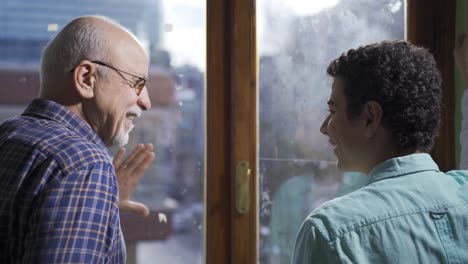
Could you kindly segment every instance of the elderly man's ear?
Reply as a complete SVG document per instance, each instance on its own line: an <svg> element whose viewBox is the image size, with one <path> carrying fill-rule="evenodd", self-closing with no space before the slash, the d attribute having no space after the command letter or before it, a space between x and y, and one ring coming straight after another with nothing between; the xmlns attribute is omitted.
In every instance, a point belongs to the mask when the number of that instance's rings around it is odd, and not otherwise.
<svg viewBox="0 0 468 264"><path fill-rule="evenodd" d="M95 85L97 80L96 79L95 74L97 70L95 65L91 62L87 60L82 60L76 67L74 71L74 80L76 92L83 98L88 99L94 97L94 91Z"/></svg>
<svg viewBox="0 0 468 264"><path fill-rule="evenodd" d="M363 109L364 119L365 117L365 136L368 138L372 138L377 134L380 127L382 123L383 114L383 110L381 106L378 102L374 101L368 101L365 105Z"/></svg>

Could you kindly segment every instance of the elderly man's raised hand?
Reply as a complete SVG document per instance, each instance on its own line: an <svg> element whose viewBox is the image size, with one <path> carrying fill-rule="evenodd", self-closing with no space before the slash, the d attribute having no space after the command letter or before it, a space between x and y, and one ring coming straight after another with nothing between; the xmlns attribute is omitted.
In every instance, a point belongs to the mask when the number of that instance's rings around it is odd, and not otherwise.
<svg viewBox="0 0 468 264"><path fill-rule="evenodd" d="M148 207L146 205L130 200L132 194L136 185L140 180L151 165L155 157L152 144L139 144L126 159L122 161L122 159L125 153L125 148L121 148L116 155L113 162L118 181L119 189L120 209L123 210L131 211L139 215L148 216L150 212Z"/></svg>

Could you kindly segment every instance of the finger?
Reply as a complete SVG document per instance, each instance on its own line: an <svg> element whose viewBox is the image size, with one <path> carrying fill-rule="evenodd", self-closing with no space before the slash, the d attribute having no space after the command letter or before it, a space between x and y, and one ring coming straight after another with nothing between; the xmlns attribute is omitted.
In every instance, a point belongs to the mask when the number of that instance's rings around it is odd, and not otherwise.
<svg viewBox="0 0 468 264"><path fill-rule="evenodd" d="M154 160L154 155L153 148L154 150L153 144L149 143L151 144L145 144L143 150L139 152L132 156L132 160L131 161L133 165L131 169L133 170L140 167L144 166L144 162L145 164L147 161L147 159L152 152L152 155Z"/></svg>
<svg viewBox="0 0 468 264"><path fill-rule="evenodd" d="M128 200L124 201L122 201L120 205L120 210L123 210L135 213L135 214L146 217L147 216L151 213L150 212L149 208L145 205L141 203Z"/></svg>
<svg viewBox="0 0 468 264"><path fill-rule="evenodd" d="M128 167L132 167L136 166L135 163L135 159L144 153L145 149L143 144L138 144L128 156L123 162L123 163L127 164Z"/></svg>
<svg viewBox="0 0 468 264"><path fill-rule="evenodd" d="M126 158L125 163L128 164L137 164L139 163L137 162L142 160L142 155L144 155L148 152L153 152L154 146L153 148L153 144L150 143L145 145L141 144L137 145L130 155Z"/></svg>
<svg viewBox="0 0 468 264"><path fill-rule="evenodd" d="M133 181L138 181L143 175L152 163L155 157L155 156L154 152L145 152L140 155L136 157L135 157L133 165L135 165L130 168L130 173L129 173Z"/></svg>
<svg viewBox="0 0 468 264"><path fill-rule="evenodd" d="M126 149L122 147L123 148L120 148L114 158L113 163L115 169L118 169L120 166L122 157L124 156Z"/></svg>
<svg viewBox="0 0 468 264"><path fill-rule="evenodd" d="M149 143L145 145L145 151L149 152L153 152L154 151L154 147L152 143Z"/></svg>
<svg viewBox="0 0 468 264"><path fill-rule="evenodd" d="M134 181L138 181L144 174L152 164L155 158L155 156L154 152L148 152L150 153L146 153L141 161L139 161L138 166L135 167L132 172L132 177Z"/></svg>
<svg viewBox="0 0 468 264"><path fill-rule="evenodd" d="M130 178L140 178L140 175L134 175L136 171L138 171L141 166L142 168L142 163L144 160L146 156L146 154L145 153L141 153L141 154L134 158L132 162L132 165L128 167L129 171L128 172Z"/></svg>

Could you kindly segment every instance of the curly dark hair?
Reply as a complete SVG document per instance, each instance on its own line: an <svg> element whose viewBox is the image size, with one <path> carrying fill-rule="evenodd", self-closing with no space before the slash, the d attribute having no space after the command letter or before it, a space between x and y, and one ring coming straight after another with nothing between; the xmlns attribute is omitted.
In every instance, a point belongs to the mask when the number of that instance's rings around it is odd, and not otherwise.
<svg viewBox="0 0 468 264"><path fill-rule="evenodd" d="M344 82L344 92L347 103L348 117L352 119L357 117L361 112L365 103L372 100L378 102L383 110L383 126L390 131L395 142L403 152L407 150L429 152L432 148L439 129L442 104L441 76L434 58L428 50L400 40L401 41L385 41L364 46L350 50L331 62L326 70L330 76L341 78Z"/></svg>

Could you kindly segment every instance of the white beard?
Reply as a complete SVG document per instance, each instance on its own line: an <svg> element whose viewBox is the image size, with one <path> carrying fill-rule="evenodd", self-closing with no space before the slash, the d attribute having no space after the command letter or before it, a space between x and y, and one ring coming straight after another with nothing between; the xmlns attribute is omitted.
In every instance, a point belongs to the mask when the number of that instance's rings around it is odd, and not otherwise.
<svg viewBox="0 0 468 264"><path fill-rule="evenodd" d="M133 123L127 132L124 131L123 126L121 126L112 141L112 146L122 147L126 145L128 143L129 139L129 134L133 128L134 127Z"/></svg>
<svg viewBox="0 0 468 264"><path fill-rule="evenodd" d="M129 139L129 134L132 130L134 126L133 123L132 123L128 130L129 131L125 131L124 126L124 124L122 124L117 132L117 133L112 140L112 146L122 147L126 145L128 143ZM138 117L140 116L142 111L139 107L138 105L134 105L129 109L129 113L131 113Z"/></svg>

